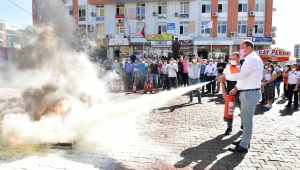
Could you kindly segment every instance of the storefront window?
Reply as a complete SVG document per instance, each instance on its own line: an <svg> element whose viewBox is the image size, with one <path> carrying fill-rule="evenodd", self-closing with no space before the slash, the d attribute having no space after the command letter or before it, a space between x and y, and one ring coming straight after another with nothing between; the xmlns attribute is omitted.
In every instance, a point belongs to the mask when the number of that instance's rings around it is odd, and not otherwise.
<svg viewBox="0 0 300 170"><path fill-rule="evenodd" d="M212 46L212 56L211 53L211 46L198 46L198 55L200 56L202 55L204 59L214 58L215 59L219 59L221 57L226 57L224 56L229 55L229 46Z"/></svg>
<svg viewBox="0 0 300 170"><path fill-rule="evenodd" d="M119 59L119 61L123 61L124 57L125 59L128 54L129 56L129 50L130 50L129 46L114 46L114 57L120 58Z"/></svg>

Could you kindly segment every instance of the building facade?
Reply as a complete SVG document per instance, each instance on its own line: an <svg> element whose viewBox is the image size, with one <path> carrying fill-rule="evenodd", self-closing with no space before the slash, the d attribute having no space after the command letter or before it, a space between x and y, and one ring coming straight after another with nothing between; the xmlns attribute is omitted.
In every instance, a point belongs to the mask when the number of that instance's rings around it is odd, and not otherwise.
<svg viewBox="0 0 300 170"><path fill-rule="evenodd" d="M294 58L300 59L300 44L295 44L294 47Z"/></svg>
<svg viewBox="0 0 300 170"><path fill-rule="evenodd" d="M255 50L269 49L272 43L272 18L273 0L187 0L181 1L167 0L163 0L159 2L146 0L58 0L62 2L65 14L73 18L78 28L78 34L83 34L88 36L91 43L101 46L106 48L108 58L118 57L122 58L129 54L133 54L161 56L171 55L171 46L177 36L181 44L180 51L183 55L193 53L197 53L205 58L209 57L218 58L229 54L234 51L239 51L239 45L241 41L247 39L252 40L255 44ZM53 0L33 0L33 15L34 23L48 21L57 17L56 14L57 9ZM203 30L202 27L208 24L212 20L212 28Z"/></svg>
<svg viewBox="0 0 300 170"><path fill-rule="evenodd" d="M0 20L0 47L6 47L6 22L2 20Z"/></svg>

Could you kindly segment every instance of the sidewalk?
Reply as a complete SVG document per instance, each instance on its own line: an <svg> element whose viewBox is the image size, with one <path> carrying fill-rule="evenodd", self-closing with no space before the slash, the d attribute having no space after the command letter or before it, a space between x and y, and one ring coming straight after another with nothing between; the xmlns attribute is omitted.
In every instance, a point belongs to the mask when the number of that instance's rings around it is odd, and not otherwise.
<svg viewBox="0 0 300 170"><path fill-rule="evenodd" d="M79 146L76 150L71 150L40 148L35 146L17 147L0 146L0 169L68 169L72 170L77 169L83 170L96 169L103 169L107 170L114 169L145 169L184 170L193 169L197 170L210 169L216 170L235 169L280 169L284 170L295 169L300 169L300 110L287 109L281 100L276 100L272 109L264 108L262 104L258 105L255 112L253 134L251 142L251 147L247 154L242 154L232 153L227 150L231 142L236 140L241 136L240 125L239 110L237 109L235 113L233 131L231 135L225 136L223 135L226 129L226 122L223 121L223 100L220 94L216 95L206 94L202 94L202 104L186 104L189 100L188 95L184 95L176 98L169 102L165 105L155 109L148 114L138 116L132 120L134 123L134 129L129 128L119 134L113 134L110 136L101 136L106 140L115 142L116 144L109 147L105 145L91 145L83 149ZM127 94L122 93L113 95L120 97L119 102L140 97L142 94ZM117 127L120 125L116 124L111 126ZM3 94L2 88L0 94Z"/></svg>

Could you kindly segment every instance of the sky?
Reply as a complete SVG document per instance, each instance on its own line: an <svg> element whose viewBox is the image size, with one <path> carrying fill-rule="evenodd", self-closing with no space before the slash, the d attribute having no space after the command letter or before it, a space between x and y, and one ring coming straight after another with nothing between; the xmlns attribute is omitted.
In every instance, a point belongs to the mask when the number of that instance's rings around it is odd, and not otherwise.
<svg viewBox="0 0 300 170"><path fill-rule="evenodd" d="M271 47L278 47L292 52L293 57L293 52L294 44L300 43L300 24L299 19L300 15L299 8L300 4L300 0L274 0L273 7L277 9L273 14L273 22L272 26L276 26L277 28L276 35L278 36L275 39L277 44ZM0 0L0 19L5 20L9 26L13 26L19 29L25 29L26 26L32 24L32 17L27 13L12 3L8 0ZM32 11L32 0L11 0L26 10L31 13Z"/></svg>

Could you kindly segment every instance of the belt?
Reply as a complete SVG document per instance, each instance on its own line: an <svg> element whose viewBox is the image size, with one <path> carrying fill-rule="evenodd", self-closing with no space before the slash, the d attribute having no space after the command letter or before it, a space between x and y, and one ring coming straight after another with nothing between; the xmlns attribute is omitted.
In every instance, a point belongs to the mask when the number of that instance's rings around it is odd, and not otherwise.
<svg viewBox="0 0 300 170"><path fill-rule="evenodd" d="M249 91L257 91L261 89L259 88L255 88L257 89L244 89L238 90L242 92Z"/></svg>
<svg viewBox="0 0 300 170"><path fill-rule="evenodd" d="M287 84L290 85L297 85L295 84Z"/></svg>

